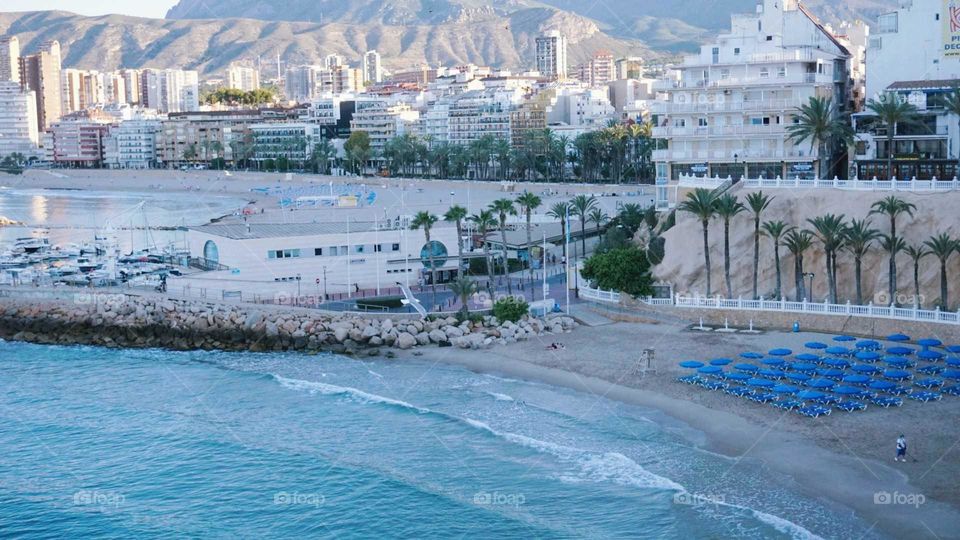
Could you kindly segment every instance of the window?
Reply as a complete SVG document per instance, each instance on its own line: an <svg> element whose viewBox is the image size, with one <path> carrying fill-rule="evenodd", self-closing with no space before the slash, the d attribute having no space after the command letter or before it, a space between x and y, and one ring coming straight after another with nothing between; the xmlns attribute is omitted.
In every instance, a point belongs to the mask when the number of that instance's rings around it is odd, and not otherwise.
<svg viewBox="0 0 960 540"><path fill-rule="evenodd" d="M268 251L268 258L272 259L293 258L300 257L300 249L288 249L284 250L274 250Z"/></svg>
<svg viewBox="0 0 960 540"><path fill-rule="evenodd" d="M721 80L725 80L729 79L730 75L730 70L725 68L721 70Z"/></svg>
<svg viewBox="0 0 960 540"><path fill-rule="evenodd" d="M741 48L737 47L735 48L734 49L734 55L740 55L741 50L739 49Z"/></svg>
<svg viewBox="0 0 960 540"><path fill-rule="evenodd" d="M354 253L360 254L364 253L365 249L365 245L355 245L354 248Z"/></svg>
<svg viewBox="0 0 960 540"><path fill-rule="evenodd" d="M375 250L373 251L378 253L382 251L382 247L384 247L380 244L375 244L373 245L374 249Z"/></svg>
<svg viewBox="0 0 960 540"><path fill-rule="evenodd" d="M766 41L773 41L773 36L771 35L767 35L766 37Z"/></svg>
<svg viewBox="0 0 960 540"><path fill-rule="evenodd" d="M400 244L398 243L393 243L391 248L393 252L397 252L400 251Z"/></svg>
<svg viewBox="0 0 960 540"><path fill-rule="evenodd" d="M769 69L767 68L761 68L760 73L760 77L761 79L765 79L769 77Z"/></svg>
<svg viewBox="0 0 960 540"><path fill-rule="evenodd" d="M314 251L314 255L317 256L322 256L323 254L323 248L315 248Z"/></svg>
<svg viewBox="0 0 960 540"><path fill-rule="evenodd" d="M707 118L699 118L698 121L698 126L701 127L706 127L708 126L708 122Z"/></svg>
<svg viewBox="0 0 960 540"><path fill-rule="evenodd" d="M330 246L328 249L330 257L331 256L337 256L338 254L338 247L336 246Z"/></svg>
<svg viewBox="0 0 960 540"><path fill-rule="evenodd" d="M719 63L719 53L720 51L719 47L713 47L712 50L712 63L715 64Z"/></svg>
<svg viewBox="0 0 960 540"><path fill-rule="evenodd" d="M786 67L780 67L778 68L777 77L780 78L785 78L787 73Z"/></svg>

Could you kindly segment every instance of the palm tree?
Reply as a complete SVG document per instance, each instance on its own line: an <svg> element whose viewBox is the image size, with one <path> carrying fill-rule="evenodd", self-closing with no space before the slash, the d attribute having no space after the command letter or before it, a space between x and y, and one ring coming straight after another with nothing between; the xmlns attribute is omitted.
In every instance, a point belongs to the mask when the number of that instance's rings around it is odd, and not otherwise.
<svg viewBox="0 0 960 540"><path fill-rule="evenodd" d="M826 258L826 269L828 281L829 299L830 303L837 303L837 294L836 255L839 249L843 247L846 227L844 220L844 215L826 214L806 221L814 228L813 233L822 244Z"/></svg>
<svg viewBox="0 0 960 540"><path fill-rule="evenodd" d="M854 139L854 132L846 120L840 116L831 98L817 97L811 97L807 103L800 106L795 116L796 123L787 126L788 139L798 145L809 140L811 150L817 149L818 159L818 177L823 179L823 163L826 158L828 146L836 142L842 142L848 146L852 144Z"/></svg>
<svg viewBox="0 0 960 540"><path fill-rule="evenodd" d="M729 238L730 220L739 214L746 210L745 206L740 202L737 197L726 192L715 200L715 213L723 220L724 228L724 272L728 298L733 298L730 271L730 247Z"/></svg>
<svg viewBox="0 0 960 540"><path fill-rule="evenodd" d="M793 256L795 263L794 267L795 273L795 289L796 293L795 300L799 302L807 299L807 294L804 283L804 253L812 247L813 242L813 238L809 231L793 228L784 236L784 244Z"/></svg>
<svg viewBox="0 0 960 540"><path fill-rule="evenodd" d="M601 227L601 226L609 220L609 215L606 214L602 209L598 207L593 209L589 214L589 220L594 222L596 225L599 232ZM602 231L599 234L601 242L602 240Z"/></svg>
<svg viewBox="0 0 960 540"><path fill-rule="evenodd" d="M467 218L468 214L467 209L459 205L452 205L443 216L444 221L455 223L457 234L458 260L458 275L462 275L463 269L462 251L463 243L463 221Z"/></svg>
<svg viewBox="0 0 960 540"><path fill-rule="evenodd" d="M429 262L431 271L432 303L436 307L436 267L434 259L434 251L431 245L431 231L432 227L438 220L437 216L426 211L420 211L414 216L410 226L412 230L414 230L422 228L424 232L426 245L428 252Z"/></svg>
<svg viewBox="0 0 960 540"><path fill-rule="evenodd" d="M776 284L774 298L778 300L782 298L782 281L780 253L779 249L784 235L789 232L792 232L793 228L783 221L770 221L764 222L762 226L763 234L773 240L774 246L774 255L776 279Z"/></svg>
<svg viewBox="0 0 960 540"><path fill-rule="evenodd" d="M894 259L894 265L896 264L895 259L898 253L905 250L907 246L905 242L902 238L888 235L881 235L880 240L881 248L888 252ZM896 294L890 296L889 300L891 304L895 304L897 299Z"/></svg>
<svg viewBox="0 0 960 540"><path fill-rule="evenodd" d="M889 241L885 244L893 248L897 246L897 219L902 214L906 214L913 218L913 212L917 207L913 204L905 201L895 196L891 195L872 204L870 214L878 214L885 215L889 218L890 226ZM897 293L897 281L896 252L888 249L889 255L888 271L889 281L888 291L891 301L895 301Z"/></svg>
<svg viewBox="0 0 960 540"><path fill-rule="evenodd" d="M490 229L496 227L496 220L492 212L488 210L482 210L477 214L472 215L469 219L477 228L478 235L482 238L483 244L483 249L488 276L488 289L492 290L492 285L494 280L493 273L493 266L491 260L487 238Z"/></svg>
<svg viewBox="0 0 960 540"><path fill-rule="evenodd" d="M912 124L916 122L918 110L916 106L899 97L896 93L889 92L876 99L870 98L866 104L866 108L875 114L886 129L887 159L887 166L888 180L893 178L894 137L900 124Z"/></svg>
<svg viewBox="0 0 960 540"><path fill-rule="evenodd" d="M592 195L588 196L583 194L579 194L570 203L570 209L572 214L578 216L581 224L581 253L578 253L578 259L585 254L585 225L587 220L589 220L589 214L598 204L596 198Z"/></svg>
<svg viewBox="0 0 960 540"><path fill-rule="evenodd" d="M924 245L930 248L930 253L937 257L940 263L940 309L945 311L949 309L948 294L947 271L947 262L951 255L956 251L960 250L960 241L949 236L947 233L941 232L924 242Z"/></svg>
<svg viewBox="0 0 960 540"><path fill-rule="evenodd" d="M759 252L761 217L762 212L768 208L774 197L768 196L760 191L748 194L746 198L748 208L752 212L754 220L754 246L753 263L752 290L754 299L758 299L758 278ZM778 297L780 292L779 269L779 263L777 266L778 270L777 293Z"/></svg>
<svg viewBox="0 0 960 540"><path fill-rule="evenodd" d="M567 221L570 211L570 206L568 202L556 202L547 213L547 215L559 221L561 225L561 236L562 236L564 259L568 257L566 241L567 235Z"/></svg>
<svg viewBox="0 0 960 540"><path fill-rule="evenodd" d="M687 193L685 200L678 205L678 209L692 214L700 220L702 227L704 256L706 275L706 296L712 296L711 279L711 266L709 248L709 222L716 214L715 202L717 198L717 194L713 191L705 188L697 188L692 192Z"/></svg>
<svg viewBox="0 0 960 540"><path fill-rule="evenodd" d="M468 277L464 276L460 276L448 284L451 292L459 298L462 304L461 311L464 320L469 316L469 307L468 302L470 297L477 292L479 288L477 283Z"/></svg>
<svg viewBox="0 0 960 540"><path fill-rule="evenodd" d="M904 250L912 260L913 266L914 292L914 307L918 309L922 306L920 291L919 274L919 268L921 259L932 253L925 248L924 244L919 246L907 246Z"/></svg>
<svg viewBox="0 0 960 540"><path fill-rule="evenodd" d="M498 222L501 234L503 259L504 275L507 281L508 289L508 293L512 295L512 286L509 275L508 255L506 237L506 221L508 215L516 215L517 213L513 200L502 198L494 201L489 205L489 209L498 216Z"/></svg>
<svg viewBox="0 0 960 540"><path fill-rule="evenodd" d="M533 281L532 250L531 225L532 212L542 205L542 198L531 192L526 192L517 197L516 201L524 214L526 221L526 241L528 256L528 263L529 275L531 286L531 299L533 299Z"/></svg>
<svg viewBox="0 0 960 540"><path fill-rule="evenodd" d="M845 237L845 247L854 256L855 270L856 304L863 305L862 284L862 260L871 247L874 241L880 237L880 232L872 227L869 219L863 219L861 220L853 219L846 230Z"/></svg>
<svg viewBox="0 0 960 540"><path fill-rule="evenodd" d="M948 114L960 116L960 89L956 88L950 93L941 98L941 105ZM958 159L958 165L960 165L960 159Z"/></svg>

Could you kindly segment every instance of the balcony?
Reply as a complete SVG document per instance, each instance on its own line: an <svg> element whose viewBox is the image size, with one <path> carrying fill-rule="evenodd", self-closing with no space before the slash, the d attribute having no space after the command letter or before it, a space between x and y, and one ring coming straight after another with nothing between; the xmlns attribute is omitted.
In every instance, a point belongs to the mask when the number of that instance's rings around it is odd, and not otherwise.
<svg viewBox="0 0 960 540"><path fill-rule="evenodd" d="M783 137L786 133L785 125L753 125L726 126L694 127L655 127L652 131L653 138L679 138L688 137L692 138L723 137L766 136Z"/></svg>
<svg viewBox="0 0 960 540"><path fill-rule="evenodd" d="M738 149L728 150L692 150L678 149L654 150L652 159L659 162L674 161L729 162L764 161L776 161L800 159L815 159L815 154L806 149L794 147L784 149L766 150Z"/></svg>
<svg viewBox="0 0 960 540"><path fill-rule="evenodd" d="M656 114L674 114L715 113L772 111L783 111L797 109L800 104L800 100L778 100L732 101L700 103L683 103L656 101L651 105L651 113Z"/></svg>

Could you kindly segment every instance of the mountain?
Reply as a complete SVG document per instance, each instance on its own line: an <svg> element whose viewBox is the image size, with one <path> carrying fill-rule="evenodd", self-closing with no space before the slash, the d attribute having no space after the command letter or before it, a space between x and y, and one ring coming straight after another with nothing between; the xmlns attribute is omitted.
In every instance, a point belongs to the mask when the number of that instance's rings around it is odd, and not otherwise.
<svg viewBox="0 0 960 540"><path fill-rule="evenodd" d="M434 21L398 24L408 16L400 9L384 10L384 16L369 22L355 22L370 14L348 2L337 2L343 21L305 22L256 20L248 18L185 20L140 18L117 15L86 17L60 11L0 13L0 35L18 35L24 52L34 51L44 40L57 39L62 44L65 66L104 70L122 67L181 67L209 74L218 73L232 61L262 58L265 77L273 77L277 53L286 64L317 63L327 54L338 53L357 63L364 50L377 49L388 68L403 69L425 62L448 65L468 62L512 68L533 67L534 38L545 30L558 29L569 37L571 63L582 61L598 49L607 49L618 55L651 55L651 49L638 40L613 37L601 31L596 22L582 16L548 7L534 6L508 12L484 7L458 12L452 19L449 12L437 10Z"/></svg>

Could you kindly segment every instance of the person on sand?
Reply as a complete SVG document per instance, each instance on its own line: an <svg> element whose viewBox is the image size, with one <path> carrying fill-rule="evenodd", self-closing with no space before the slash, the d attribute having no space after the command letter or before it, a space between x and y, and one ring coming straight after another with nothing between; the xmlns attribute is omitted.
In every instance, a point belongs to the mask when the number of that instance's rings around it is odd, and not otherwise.
<svg viewBox="0 0 960 540"><path fill-rule="evenodd" d="M902 433L898 438L896 442L896 454L895 461L899 461L906 462L906 457L907 443L904 435Z"/></svg>

